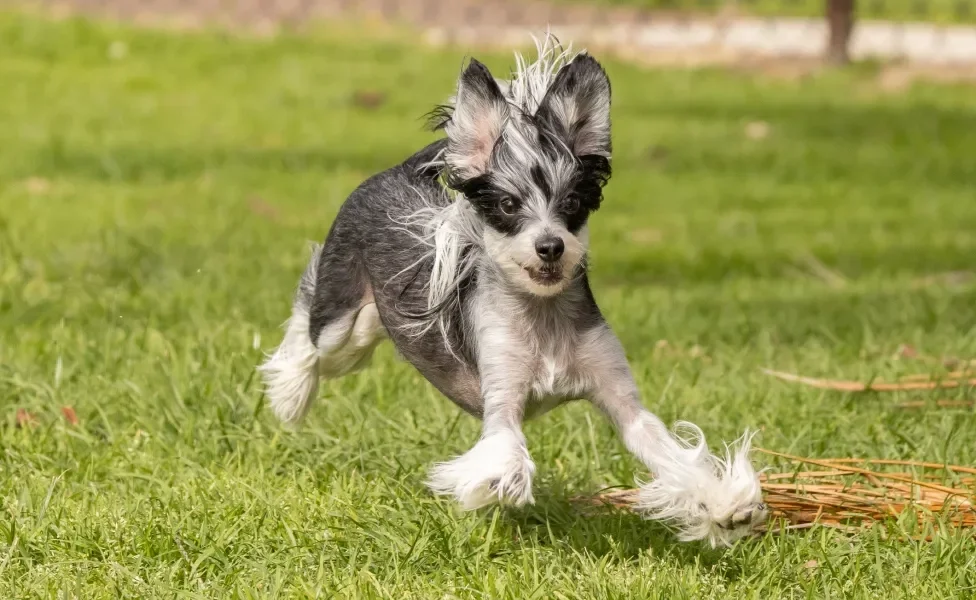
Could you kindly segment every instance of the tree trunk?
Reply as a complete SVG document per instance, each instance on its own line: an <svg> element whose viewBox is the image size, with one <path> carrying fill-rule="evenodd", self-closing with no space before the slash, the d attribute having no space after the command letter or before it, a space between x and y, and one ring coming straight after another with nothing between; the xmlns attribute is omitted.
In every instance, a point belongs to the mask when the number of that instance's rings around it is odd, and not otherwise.
<svg viewBox="0 0 976 600"><path fill-rule="evenodd" d="M826 59L828 63L839 65L848 63L850 59L849 54L849 43L853 29L854 21L854 0L826 0L826 13L829 35Z"/></svg>

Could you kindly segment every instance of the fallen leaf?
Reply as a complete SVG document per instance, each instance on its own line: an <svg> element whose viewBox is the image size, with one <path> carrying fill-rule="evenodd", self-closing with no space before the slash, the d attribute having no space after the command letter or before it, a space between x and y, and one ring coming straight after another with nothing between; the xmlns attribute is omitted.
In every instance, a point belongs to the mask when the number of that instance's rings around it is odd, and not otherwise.
<svg viewBox="0 0 976 600"><path fill-rule="evenodd" d="M644 156L647 161L653 163L660 163L665 161L669 155L669 149L660 145L653 145L646 149L644 153Z"/></svg>
<svg viewBox="0 0 976 600"><path fill-rule="evenodd" d="M79 419L74 409L70 406L64 406L61 410L62 414L65 419L70 425L75 426L79 424Z"/></svg>
<svg viewBox="0 0 976 600"><path fill-rule="evenodd" d="M903 344L898 350L898 356L902 358L916 358L918 355L918 351L911 345L907 344Z"/></svg>
<svg viewBox="0 0 976 600"><path fill-rule="evenodd" d="M386 95L382 92L371 90L357 90L353 95L352 101L355 106L368 109L376 109L386 102Z"/></svg>
<svg viewBox="0 0 976 600"><path fill-rule="evenodd" d="M261 216L270 220L276 220L279 215L278 209L260 197L254 196L249 201L249 207L254 214Z"/></svg>
<svg viewBox="0 0 976 600"><path fill-rule="evenodd" d="M18 408L16 412L16 422L17 426L22 428L24 427L33 426L37 424L36 416L32 413L23 408Z"/></svg>

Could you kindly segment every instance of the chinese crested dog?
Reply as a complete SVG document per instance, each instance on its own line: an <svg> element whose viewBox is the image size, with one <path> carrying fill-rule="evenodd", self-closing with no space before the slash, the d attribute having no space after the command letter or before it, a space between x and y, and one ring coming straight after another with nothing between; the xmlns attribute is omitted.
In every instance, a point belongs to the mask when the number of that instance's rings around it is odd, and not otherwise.
<svg viewBox="0 0 976 600"><path fill-rule="evenodd" d="M573 54L547 35L533 63L516 54L516 69L508 80L497 81L482 63L472 59L459 77L455 96L433 114L434 126L446 135L396 166L365 180L344 202L323 245L317 247L300 281L282 343L260 368L274 413L285 422L298 422L309 410L321 378L337 378L366 366L376 345L386 338L435 388L483 423L482 436L467 453L433 467L427 484L434 492L451 496L467 510L498 502L519 506L533 502L532 481L536 468L527 450L521 423L569 400L588 399L611 420L626 446L654 476L641 486L640 507L647 517L670 522L682 540L702 539L725 545L748 532L766 516L759 481L748 459L749 436L721 457L712 455L698 426L680 422L673 433L643 405L620 343L596 305L587 277L588 220L601 204L603 188L611 174L611 85L600 63L584 52Z"/></svg>

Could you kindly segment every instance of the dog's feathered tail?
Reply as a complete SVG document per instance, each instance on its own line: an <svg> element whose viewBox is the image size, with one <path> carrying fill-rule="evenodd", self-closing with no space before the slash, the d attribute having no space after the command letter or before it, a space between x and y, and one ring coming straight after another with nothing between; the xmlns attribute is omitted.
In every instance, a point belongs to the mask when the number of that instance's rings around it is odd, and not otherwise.
<svg viewBox="0 0 976 600"><path fill-rule="evenodd" d="M311 259L304 271L294 298L292 314L285 325L285 335L282 342L272 355L259 367L272 410L279 419L290 424L296 423L304 417L316 395L319 381L319 353L311 339L309 323L309 311L314 294L317 271L322 245L314 244Z"/></svg>

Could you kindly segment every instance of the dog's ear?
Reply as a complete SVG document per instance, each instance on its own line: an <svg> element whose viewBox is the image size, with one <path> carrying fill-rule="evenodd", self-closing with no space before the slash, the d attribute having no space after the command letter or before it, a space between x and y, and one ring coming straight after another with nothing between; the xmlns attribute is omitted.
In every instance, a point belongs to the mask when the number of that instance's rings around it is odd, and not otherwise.
<svg viewBox="0 0 976 600"><path fill-rule="evenodd" d="M596 155L609 158L611 150L610 123L611 90L609 80L601 65L588 54L581 54L560 70L535 115L544 125L559 135L576 156Z"/></svg>
<svg viewBox="0 0 976 600"><path fill-rule="evenodd" d="M460 77L451 118L443 125L449 141L445 159L452 172L460 179L469 179L486 173L491 153L509 115L508 105L498 84L485 65L473 59Z"/></svg>

